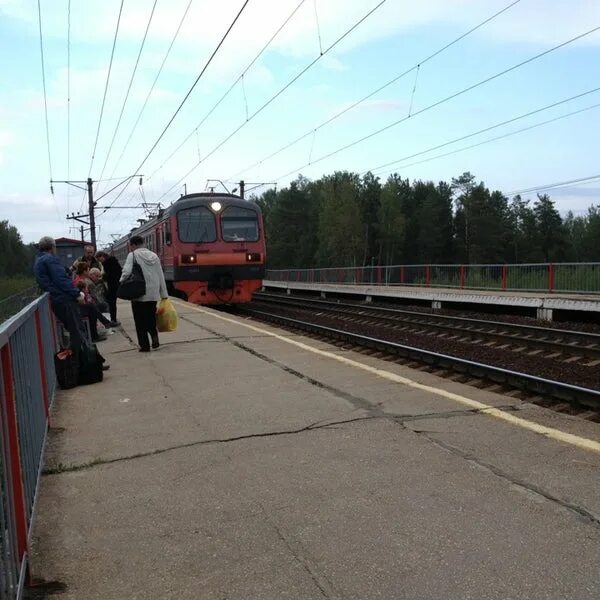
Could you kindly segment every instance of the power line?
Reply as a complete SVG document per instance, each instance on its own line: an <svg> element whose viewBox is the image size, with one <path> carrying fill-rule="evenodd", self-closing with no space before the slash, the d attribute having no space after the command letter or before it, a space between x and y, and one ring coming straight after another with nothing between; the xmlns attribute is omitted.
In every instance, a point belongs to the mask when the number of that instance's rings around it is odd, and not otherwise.
<svg viewBox="0 0 600 600"><path fill-rule="evenodd" d="M600 25L588 31L578 35L564 42L531 57L497 73L482 80L429 105L415 112L410 116L403 117L350 143L336 149L312 161L294 169L283 175L276 178L278 180L285 178L296 173L302 169L320 162L369 139L382 133L408 120L413 117L426 112L462 95L509 73L544 56L549 54L597 31L600 30Z"/></svg>
<svg viewBox="0 0 600 600"><path fill-rule="evenodd" d="M143 166L158 144L176 117L210 64L234 26L237 21L248 4L249 0L245 0L245 1L232 22L221 39L192 85L176 110L153 145L148 152L136 170L136 172L140 171ZM129 183L127 184L116 197L111 205L115 203L118 198L123 194Z"/></svg>
<svg viewBox="0 0 600 600"><path fill-rule="evenodd" d="M486 132L556 107L566 103L600 91L600 86L576 95L563 99L542 107L503 121L476 131L412 154L375 167L364 172L375 172L385 170L389 167L416 157L481 134ZM470 146L452 151L439 156L439 157L446 156L494 141L556 121L566 117L575 115L600 106L600 104L594 104L594 105L577 110L534 125L529 126L520 130L489 139ZM414 164L418 164L432 159L427 159Z"/></svg>
<svg viewBox="0 0 600 600"><path fill-rule="evenodd" d="M52 168L50 140L49 125L47 99L45 71L45 66L43 44L42 21L40 0L38 0L38 10L39 32L42 77L44 101L46 131L47 143L48 161L50 177L52 181Z"/></svg>
<svg viewBox="0 0 600 600"><path fill-rule="evenodd" d="M397 168L406 169L421 164L469 150L474 148L519 134L563 119L580 113L600 107L599 103L544 121L520 129L473 144L444 153L406 164L401 165ZM431 148L416 154L423 154L431 151L435 148ZM401 162L408 159L406 157L396 162ZM453 140L447 144L455 143L457 140ZM476 135L484 130L471 134ZM380 169L376 169L372 171L374 173ZM436 146L438 149L440 146Z"/></svg>
<svg viewBox="0 0 600 600"><path fill-rule="evenodd" d="M150 174L149 179L161 169L165 166L165 165L184 145L199 129L226 98L240 81L244 83L244 77L251 68L263 54L277 36L285 27L304 3L307 0L301 0L299 3L275 32L268 41L245 68L242 72L196 126L160 165L157 169ZM246 120L248 120L247 107L246 103Z"/></svg>
<svg viewBox="0 0 600 600"><path fill-rule="evenodd" d="M89 169L89 175L91 178L91 172L94 160L100 133L107 92L111 73L114 55L118 34L124 1L125 0L121 0L119 12L114 36L110 59L108 71L106 80L101 108L97 130L94 146Z"/></svg>
<svg viewBox="0 0 600 600"><path fill-rule="evenodd" d="M377 94L403 78L415 70L419 70L425 64L462 40L488 23L513 7L521 1L517 0L511 3L476 25L461 35L418 62L410 68L401 73L349 106L341 110L315 127L306 132L262 159L248 166L226 179L234 179L251 169L278 155L339 118L360 105Z"/></svg>
<svg viewBox="0 0 600 600"><path fill-rule="evenodd" d="M179 22L178 26L172 39L158 71L147 95L140 111L139 112L133 127L123 148L111 175L111 178L117 170L128 146L138 125L147 105L152 93L161 74L172 49L191 6L193 0L189 0L186 8Z"/></svg>
<svg viewBox="0 0 600 600"><path fill-rule="evenodd" d="M297 74L247 119L233 131L198 162L170 188L158 198L160 200L178 186L202 163L216 152L244 127L266 108L315 64L353 31L386 2L386 0L382 0L366 13L360 20L355 23L339 37L327 48Z"/></svg>
<svg viewBox="0 0 600 600"><path fill-rule="evenodd" d="M71 0L68 0L67 15L67 179L70 179L70 40ZM67 214L70 209L70 186L67 189Z"/></svg>
<svg viewBox="0 0 600 600"><path fill-rule="evenodd" d="M158 0L154 0L143 38L139 50L134 67L126 93L110 144L108 152L99 178L102 179L105 170L115 141L116 137L124 112L125 108L131 89L137 70L141 56L147 37L149 29L151 25L155 10Z"/></svg>
<svg viewBox="0 0 600 600"><path fill-rule="evenodd" d="M508 193L507 195L517 195L536 191L542 191L561 187L576 184L588 183L596 180L600 179L600 173L595 175L589 176L565 181L552 183L520 190L513 191Z"/></svg>

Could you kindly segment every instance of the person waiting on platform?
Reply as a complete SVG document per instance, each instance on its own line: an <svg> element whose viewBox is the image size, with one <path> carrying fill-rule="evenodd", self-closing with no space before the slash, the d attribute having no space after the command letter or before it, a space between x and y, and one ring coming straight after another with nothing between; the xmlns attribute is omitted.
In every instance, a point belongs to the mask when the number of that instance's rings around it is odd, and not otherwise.
<svg viewBox="0 0 600 600"><path fill-rule="evenodd" d="M34 264L34 272L36 280L41 289L50 294L52 309L57 318L62 322L70 337L70 347L74 354L78 355L83 346L87 344L80 315L79 306L84 306L84 295L76 286L66 273L62 263L56 255L56 245L53 237L45 236L40 239L38 247L40 252ZM103 370L107 370L110 366L103 364Z"/></svg>
<svg viewBox="0 0 600 600"><path fill-rule="evenodd" d="M90 293L88 284L89 278L89 269L86 262L79 262L76 267L76 276L74 280L75 285L81 290L84 295L84 302L79 308L81 315L89 319L92 341L100 341L102 338L98 335L97 321L100 321L105 328L117 327L120 323L117 321L112 321L106 318L100 311L93 297Z"/></svg>
<svg viewBox="0 0 600 600"><path fill-rule="evenodd" d="M109 312L109 308L106 299L106 287L102 279L102 274L99 268L93 268L89 270L89 278L86 282L90 295L100 311L103 313ZM110 320L117 322L115 318Z"/></svg>
<svg viewBox="0 0 600 600"><path fill-rule="evenodd" d="M155 253L144 247L144 239L140 236L132 236L129 242L131 250L126 259L120 280L122 281L131 274L134 260L139 264L144 276L146 287L146 293L139 298L132 301L131 303L140 352L150 352L150 341L154 349L159 348L159 340L156 325L156 309L158 300L168 298L168 294L164 275L159 258Z"/></svg>
<svg viewBox="0 0 600 600"><path fill-rule="evenodd" d="M95 251L94 246L90 245L86 245L84 248L84 254L79 258L75 261L74 266L76 268L77 263L83 262L87 263L89 268L100 268L102 271L102 265L98 260L95 255Z"/></svg>
<svg viewBox="0 0 600 600"><path fill-rule="evenodd" d="M122 272L121 267L116 257L110 256L107 252L99 251L95 254L104 269L103 279L106 285L106 300L108 304L111 320L117 321L117 292Z"/></svg>

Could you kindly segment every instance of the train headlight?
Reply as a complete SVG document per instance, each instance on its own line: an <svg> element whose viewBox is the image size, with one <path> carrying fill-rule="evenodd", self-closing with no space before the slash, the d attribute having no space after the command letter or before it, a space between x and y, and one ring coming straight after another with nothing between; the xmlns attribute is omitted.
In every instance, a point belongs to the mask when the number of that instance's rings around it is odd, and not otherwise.
<svg viewBox="0 0 600 600"><path fill-rule="evenodd" d="M212 202L211 205L210 205L213 211L218 212L222 209L222 206L220 202L216 201L214 202Z"/></svg>
<svg viewBox="0 0 600 600"><path fill-rule="evenodd" d="M248 263L249 262L260 262L261 260L261 254L259 253L247 253L246 258Z"/></svg>
<svg viewBox="0 0 600 600"><path fill-rule="evenodd" d="M180 263L183 264L195 264L196 262L196 256L193 254L183 254L185 255L181 255L181 258Z"/></svg>

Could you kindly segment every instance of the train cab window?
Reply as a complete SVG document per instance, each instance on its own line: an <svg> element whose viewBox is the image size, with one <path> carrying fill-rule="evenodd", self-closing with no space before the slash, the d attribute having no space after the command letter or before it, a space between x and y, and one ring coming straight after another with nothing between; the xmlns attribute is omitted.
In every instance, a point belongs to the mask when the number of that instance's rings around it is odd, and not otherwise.
<svg viewBox="0 0 600 600"><path fill-rule="evenodd" d="M234 206L230 206L223 211L221 215L221 223L223 240L228 242L243 241L258 241L259 237L258 220L257 213L253 210Z"/></svg>
<svg viewBox="0 0 600 600"><path fill-rule="evenodd" d="M201 206L181 210L177 213L179 238L181 242L191 242L195 243L212 242L216 241L216 226L214 214L208 208Z"/></svg>

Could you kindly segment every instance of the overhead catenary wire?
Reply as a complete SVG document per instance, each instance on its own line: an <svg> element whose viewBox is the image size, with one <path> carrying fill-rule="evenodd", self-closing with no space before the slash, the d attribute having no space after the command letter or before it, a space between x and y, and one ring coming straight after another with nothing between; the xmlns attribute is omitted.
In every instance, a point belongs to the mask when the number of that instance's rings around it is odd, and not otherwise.
<svg viewBox="0 0 600 600"><path fill-rule="evenodd" d="M197 134L199 129L222 103L239 83L243 83L244 77L264 53L278 35L284 29L300 8L307 0L301 0L265 44L229 87L204 116L196 126L170 154L161 162L160 166L151 173L147 179L149 180L169 162L173 157L188 141L194 134ZM248 120L248 114L246 109L246 120ZM245 89L244 91L244 99L245 97Z"/></svg>
<svg viewBox="0 0 600 600"><path fill-rule="evenodd" d="M97 130L88 173L88 177L91 177L91 173L94 161L100 134L105 104L112 68L113 61L120 25L124 1L125 0L121 0L115 31L107 75L104 90Z"/></svg>
<svg viewBox="0 0 600 600"><path fill-rule="evenodd" d="M526 193L543 191L568 186L593 182L600 179L600 174L594 175L558 182L513 191L508 193L510 195L518 195Z"/></svg>
<svg viewBox="0 0 600 600"><path fill-rule="evenodd" d="M270 154L230 176L226 179L232 180L249 170L267 161L295 145L314 133L330 124L342 116L365 102L377 94L400 80L414 71L420 69L425 64L444 52L513 7L522 0L515 0L503 8L477 24L453 40L446 44L411 67L404 71L355 102L339 111L335 114L298 137L279 148Z"/></svg>
<svg viewBox="0 0 600 600"><path fill-rule="evenodd" d="M402 170L437 159L443 158L497 141L547 125L555 122L593 109L600 108L600 103L598 103L537 123L497 136L463 147L430 157L406 164L402 164L397 167ZM431 152L444 146L453 144L468 137L474 136L490 130L492 127L488 127L473 133L427 149L396 161L389 164L396 164L417 156ZM380 167L373 169L369 169L362 174L370 172L377 174L377 171L386 170ZM512 121L529 116L531 113L526 114L512 120ZM507 123L503 122L493 127L497 127Z"/></svg>
<svg viewBox="0 0 600 600"><path fill-rule="evenodd" d="M205 161L216 152L242 129L265 109L322 58L359 26L370 16L384 4L387 0L382 0L372 8L348 29L318 56L306 66L289 81L277 92L259 108L246 120L220 142L199 161L193 167L165 192L158 198L161 199L182 183L201 163Z"/></svg>
<svg viewBox="0 0 600 600"><path fill-rule="evenodd" d="M425 150L414 153L367 170L363 173L370 172L375 173L397 164L442 148L447 146L476 136L523 119L540 113L592 94L600 92L600 87L596 87L586 91L563 99L514 117L507 119L495 124L431 147ZM548 120L544 124L550 123L565 117L575 115L599 106L600 104L594 104L594 105L580 109L559 117ZM542 124L539 124L525 128L519 131L524 131ZM494 138L494 141L508 136L508 134ZM471 146L475 147L482 144L483 142Z"/></svg>
<svg viewBox="0 0 600 600"><path fill-rule="evenodd" d="M42 81L44 101L45 119L46 132L47 146L48 164L50 179L52 182L52 165L51 154L50 135L49 126L48 109L47 96L45 72L45 66L43 42L42 20L40 0L38 0L38 13L39 35L41 66Z"/></svg>
<svg viewBox="0 0 600 600"><path fill-rule="evenodd" d="M169 128L202 77L231 31L248 4L249 0L245 0L242 6L229 26L192 85L154 143L136 169L136 172L139 172ZM131 180L129 180L125 186L115 198L110 206L112 206L124 192L128 186Z"/></svg>
<svg viewBox="0 0 600 600"><path fill-rule="evenodd" d="M179 23L168 48L164 56L160 66L148 93L138 114L134 124L124 145L120 155L111 174L111 178L117 170L135 132L158 80L162 72L183 24L184 23L190 8L194 0L189 0L189 1L180 19Z"/></svg>
<svg viewBox="0 0 600 600"><path fill-rule="evenodd" d="M415 112L410 116L406 116L357 139L313 160L310 165L304 164L295 168L290 171L273 179L278 181L296 173L302 169L315 164L332 157L344 151L389 130L406 121L435 108L479 87L497 79L524 66L572 43L600 30L600 26L598 26L550 48L529 58L475 83L449 95Z"/></svg>
<svg viewBox="0 0 600 600"><path fill-rule="evenodd" d="M71 14L71 0L68 0L67 9L67 180L70 180L70 36ZM70 199L71 191L70 186L67 186L67 214L70 209Z"/></svg>
<svg viewBox="0 0 600 600"><path fill-rule="evenodd" d="M147 37L153 18L158 0L154 0L143 37L129 83L121 108L105 160L100 175L100 179L103 177L119 128L137 71L142 53L144 48Z"/></svg>

